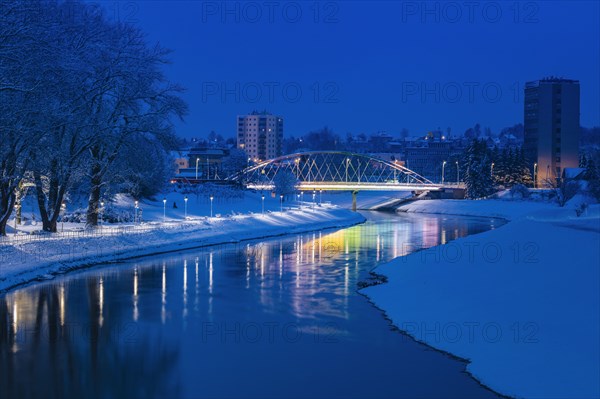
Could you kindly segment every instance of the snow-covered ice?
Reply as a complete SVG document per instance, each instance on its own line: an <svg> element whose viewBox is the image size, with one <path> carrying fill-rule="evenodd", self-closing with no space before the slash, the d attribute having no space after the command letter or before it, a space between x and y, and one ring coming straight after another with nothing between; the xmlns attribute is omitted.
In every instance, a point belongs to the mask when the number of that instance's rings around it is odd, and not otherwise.
<svg viewBox="0 0 600 399"><path fill-rule="evenodd" d="M375 272L388 276L388 283L367 288L362 291L384 310L396 326L418 340L470 361L468 371L484 384L501 393L515 397L538 398L598 398L600 392L600 205L592 205L580 218L574 213L575 199L564 209L545 202L492 200L466 201L421 201L402 207L401 211L502 217L512 221L497 229L453 241L448 244L414 253L377 267Z"/></svg>

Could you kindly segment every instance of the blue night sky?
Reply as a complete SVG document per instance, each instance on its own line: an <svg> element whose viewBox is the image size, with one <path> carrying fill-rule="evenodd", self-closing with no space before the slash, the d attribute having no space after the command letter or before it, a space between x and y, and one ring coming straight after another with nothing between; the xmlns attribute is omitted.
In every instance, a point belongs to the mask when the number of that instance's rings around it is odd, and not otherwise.
<svg viewBox="0 0 600 399"><path fill-rule="evenodd" d="M581 125L586 126L599 125L600 67L600 9L597 1L572 2L430 2L424 7L422 2L278 2L148 1L130 2L105 2L109 14L140 26L152 41L174 50L167 76L188 88L185 97L191 107L186 122L178 125L178 134L185 137L205 137L212 129L225 137L234 137L236 115L264 109L285 117L285 135L300 135L327 125L338 134L385 131L396 136L404 126L415 136L434 129L451 127L453 133L460 133L477 122L497 132L502 128L522 121L522 93L525 82L551 75L581 80Z"/></svg>

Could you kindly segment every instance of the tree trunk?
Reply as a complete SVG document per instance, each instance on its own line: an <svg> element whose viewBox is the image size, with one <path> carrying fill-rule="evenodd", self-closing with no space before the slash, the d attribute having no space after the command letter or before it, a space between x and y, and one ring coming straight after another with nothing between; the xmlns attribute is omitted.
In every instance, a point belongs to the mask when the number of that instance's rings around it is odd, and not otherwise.
<svg viewBox="0 0 600 399"><path fill-rule="evenodd" d="M4 219L0 220L0 236L6 236L6 227L8 219Z"/></svg>
<svg viewBox="0 0 600 399"><path fill-rule="evenodd" d="M40 214L42 221L42 227L43 231L50 232L56 232L56 222L53 227L50 221L49 216L46 207L46 197L43 191L43 185L41 180L41 176L36 172L34 172L34 179L36 190L36 197Z"/></svg>
<svg viewBox="0 0 600 399"><path fill-rule="evenodd" d="M22 223L22 212L21 199L23 186L23 182L19 182L18 189L16 193L15 198L16 221L17 225L21 225Z"/></svg>
<svg viewBox="0 0 600 399"><path fill-rule="evenodd" d="M98 215L101 190L102 179L100 166L96 164L97 165L92 166L92 174L91 183L90 194L88 202L88 208L86 218L86 227L98 226Z"/></svg>
<svg viewBox="0 0 600 399"><path fill-rule="evenodd" d="M61 205L56 205L58 206L58 210L55 209L52 217L48 220L48 224L51 232L56 232L58 231L57 227L58 223L57 225L58 218L60 214L60 209Z"/></svg>
<svg viewBox="0 0 600 399"><path fill-rule="evenodd" d="M6 227L11 214L11 210L13 209L15 199L14 195L7 195L6 196L4 192L0 197L0 236L6 236Z"/></svg>

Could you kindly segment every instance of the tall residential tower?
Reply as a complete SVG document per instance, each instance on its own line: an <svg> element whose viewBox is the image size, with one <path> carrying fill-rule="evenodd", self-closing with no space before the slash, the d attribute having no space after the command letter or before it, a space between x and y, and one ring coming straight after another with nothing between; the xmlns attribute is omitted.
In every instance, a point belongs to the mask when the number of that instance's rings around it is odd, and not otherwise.
<svg viewBox="0 0 600 399"><path fill-rule="evenodd" d="M579 81L560 78L550 77L537 81L527 82L525 89L524 107L525 153L527 158L531 163L535 174L534 178L537 186L543 185L544 181L560 178L564 169L578 167L579 163L580 99L580 88Z"/></svg>
<svg viewBox="0 0 600 399"><path fill-rule="evenodd" d="M282 155L283 127L283 118L270 114L265 111L259 113L255 111L250 114L237 117L237 147L246 151L249 157L256 162L274 158Z"/></svg>

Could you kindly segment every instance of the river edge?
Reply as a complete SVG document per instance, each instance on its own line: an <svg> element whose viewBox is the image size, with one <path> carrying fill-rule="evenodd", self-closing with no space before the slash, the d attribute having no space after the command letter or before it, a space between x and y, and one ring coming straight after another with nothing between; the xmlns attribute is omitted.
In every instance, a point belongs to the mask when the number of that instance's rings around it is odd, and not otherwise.
<svg viewBox="0 0 600 399"><path fill-rule="evenodd" d="M327 230L347 228L364 223L367 219L359 213L335 207L316 210L289 210L280 215L278 211L267 215L251 215L217 220L216 226L199 225L197 229L185 231L185 237L169 240L164 231L151 231L147 234L133 234L121 236L107 236L80 238L73 239L69 238L44 242L33 242L24 244L37 260L29 266L19 265L19 261L8 263L7 258L22 256L16 249L17 245L0 245L0 295L28 286L53 279L57 276L94 267L108 266L119 262L149 256L221 245ZM58 255L50 261L43 260L37 250L43 250L44 244L55 246L68 246L85 247L83 256L73 255L69 248L65 251L61 248L57 250ZM88 251L90 244L95 246ZM216 236L213 231L218 229Z"/></svg>
<svg viewBox="0 0 600 399"><path fill-rule="evenodd" d="M522 378L515 378L516 382L510 379L515 375L503 373L501 368L511 364L506 358L501 365L491 366L484 363L494 363L494 359L481 361L481 357L476 355L477 349L461 347L454 348L446 342L434 342L430 339L419 337L419 333L401 328L411 320L439 320L443 321L444 317L437 319L440 313L430 304L422 305L431 298L431 293L427 293L427 288L445 286L434 280L443 280L447 275L439 276L435 275L437 265L426 264L422 258L418 262L419 252L441 248L449 243L418 251L375 266L370 272L373 277L373 283L359 288L358 292L366 297L371 304L382 312L392 327L412 339L465 364L465 373L469 375L483 387L503 398L547 396L554 388L545 389ZM576 219L571 213L574 207L557 208L555 204L532 202L487 200L475 201L438 200L434 202L426 201L401 206L395 211L401 213L416 213L473 217L487 217L505 220L504 224L499 228L451 241L463 245L469 241L473 244L473 237L481 237L481 243L493 237L500 242L502 238L507 241L517 237L514 232L522 227L530 230L528 234L537 233L547 236L568 235L570 231L582 226L593 226L600 221L598 204L590 217ZM571 397L578 396L585 397L582 392L590 393L594 388L588 376L580 377L574 375L571 382ZM562 264L560 260L572 254L563 247L555 246L548 249L557 251L558 258L546 257L542 263L554 265L556 269ZM559 358L552 366L547 366L547 378L552 379L557 369L568 373L568 362ZM413 289L412 295L402 293L404 287L415 282L425 284L423 292L419 293L419 289ZM408 272L392 268L399 265L402 259L407 261L400 266L405 268L416 265L424 269L434 269L433 273L416 269ZM600 256L592 250L588 250L582 257L584 262L593 263L593 259ZM514 306L507 311L498 313L496 308L497 321L511 316L513 310L518 309ZM592 228L585 237L593 242L600 230ZM540 316L540 325L550 330L554 325L548 323ZM409 310L411 303L415 303L417 308L422 307L420 311ZM557 322L566 324L570 323L571 319L561 320L559 313ZM593 292L590 296L598 296L598 287L591 287ZM410 282L403 283L397 279L409 276ZM587 270L588 276L594 281L595 272ZM518 357L521 349L510 348ZM590 351L593 356L599 349L593 346ZM534 365L544 372L543 364L538 364ZM517 316L524 314L522 310L515 312ZM550 283L554 283L552 274L548 279ZM467 295L465 303L472 305ZM550 338L556 335L556 331L551 331ZM456 321L463 315L459 312ZM590 314L584 314L582 320ZM472 283L481 282L474 279ZM577 370L570 373L577 374ZM462 258L460 262L466 263ZM447 292L453 292L450 288Z"/></svg>
<svg viewBox="0 0 600 399"><path fill-rule="evenodd" d="M368 294L363 291L369 288L387 284L389 280L387 275L375 271L382 265L375 265L369 272L369 278L358 282L357 293L362 296L376 309L381 312L384 319L389 323L390 329L426 347L447 357L463 364L463 372L475 381L479 386L500 398L507 399L515 399L515 396L509 396L496 391L484 383L467 369L471 361L444 350L436 347L425 341L418 339L406 331L399 328L385 309L376 303ZM429 212L425 212L420 210L416 211L407 210L402 207L398 207L394 212L387 212L394 215L400 213L414 214L439 215L473 217L488 217L502 221L504 223L498 228L503 227L511 221L506 215L501 216L479 215L475 215L462 213L444 212L440 210ZM424 251L431 248L423 248L409 254L392 259L384 263L389 263L402 257L411 255L417 252ZM469 235L469 237L479 234L487 233L492 230L488 230L483 232Z"/></svg>

